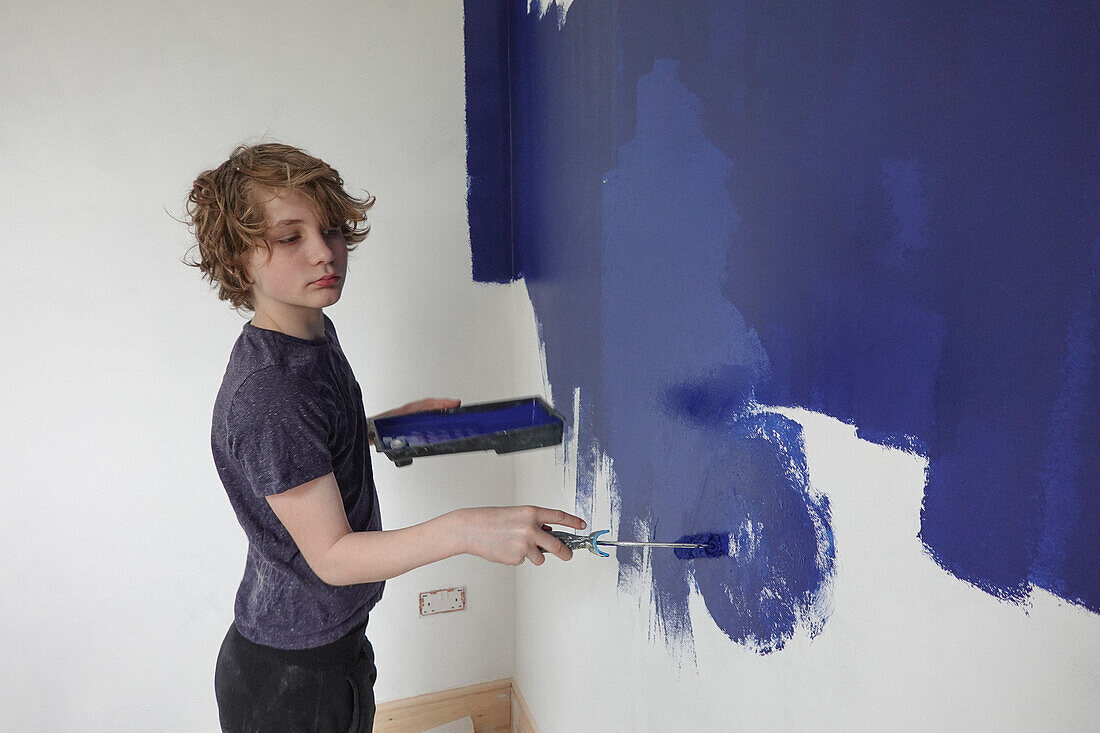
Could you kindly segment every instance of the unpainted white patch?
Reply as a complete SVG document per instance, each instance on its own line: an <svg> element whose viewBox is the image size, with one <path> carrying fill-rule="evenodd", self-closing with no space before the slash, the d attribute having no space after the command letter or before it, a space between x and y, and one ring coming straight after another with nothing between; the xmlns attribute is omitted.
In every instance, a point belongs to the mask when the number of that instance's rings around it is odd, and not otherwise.
<svg viewBox="0 0 1100 733"><path fill-rule="evenodd" d="M577 484L580 399L580 388L576 387L573 393L573 417L571 429L566 431L563 441L563 466L564 486L567 492L574 497L574 514L582 516L583 508L579 506L578 501L579 492ZM544 373L545 375L545 345L540 339L540 348Z"/></svg>
<svg viewBox="0 0 1100 733"><path fill-rule="evenodd" d="M556 13L557 19L558 30L564 27L568 10L574 0L538 0L537 5L538 16L540 20L544 18L548 12ZM529 12L535 7L533 2L529 8Z"/></svg>
<svg viewBox="0 0 1100 733"><path fill-rule="evenodd" d="M739 557L749 560L755 557L760 545L760 538L763 533L762 523L754 521L750 518L745 518L735 532L729 536L728 555L732 557Z"/></svg>
<svg viewBox="0 0 1100 733"><path fill-rule="evenodd" d="M620 513L620 505L617 479L612 458L597 447L593 446L593 466L594 464L593 510L592 521L600 527L618 528Z"/></svg>

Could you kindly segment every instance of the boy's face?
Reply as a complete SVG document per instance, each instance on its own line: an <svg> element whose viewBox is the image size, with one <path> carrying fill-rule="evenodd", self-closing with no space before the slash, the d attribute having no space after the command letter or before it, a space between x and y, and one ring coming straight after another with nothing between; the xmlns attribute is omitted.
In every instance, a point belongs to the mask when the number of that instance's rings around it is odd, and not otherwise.
<svg viewBox="0 0 1100 733"><path fill-rule="evenodd" d="M339 226L320 221L312 201L300 192L283 189L262 191L258 197L264 207L266 228L263 245L254 247L247 265L248 273L253 282L252 297L255 314L272 317L276 322L295 321L306 323L316 321L319 309L332 305L339 300L346 273L347 244Z"/></svg>

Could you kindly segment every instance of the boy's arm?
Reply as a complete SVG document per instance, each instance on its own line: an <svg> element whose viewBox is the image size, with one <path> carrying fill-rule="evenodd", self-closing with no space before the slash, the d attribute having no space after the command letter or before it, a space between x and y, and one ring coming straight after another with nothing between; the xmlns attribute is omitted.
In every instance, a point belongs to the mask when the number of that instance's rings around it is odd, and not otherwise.
<svg viewBox="0 0 1100 733"><path fill-rule="evenodd" d="M457 510L420 524L399 530L354 532L349 525L334 474L330 474L267 498L269 505L292 537L307 563L323 582L332 585L345 585L386 580L418 567L459 554L473 554L494 562L519 566L526 558L536 565L544 563L544 551L568 561L573 552L547 532L543 525L554 524L584 530L584 521L563 511L536 507L488 507Z"/></svg>

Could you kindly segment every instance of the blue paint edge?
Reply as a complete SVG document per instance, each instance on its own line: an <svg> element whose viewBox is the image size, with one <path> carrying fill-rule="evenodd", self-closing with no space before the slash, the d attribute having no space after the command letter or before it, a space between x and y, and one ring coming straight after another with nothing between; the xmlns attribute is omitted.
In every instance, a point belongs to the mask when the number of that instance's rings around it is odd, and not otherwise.
<svg viewBox="0 0 1100 733"><path fill-rule="evenodd" d="M467 204L469 219L473 281L487 283L508 283L518 278L520 269L516 261L512 239L511 122L509 43L509 5L495 0L464 0L464 25L467 155Z"/></svg>

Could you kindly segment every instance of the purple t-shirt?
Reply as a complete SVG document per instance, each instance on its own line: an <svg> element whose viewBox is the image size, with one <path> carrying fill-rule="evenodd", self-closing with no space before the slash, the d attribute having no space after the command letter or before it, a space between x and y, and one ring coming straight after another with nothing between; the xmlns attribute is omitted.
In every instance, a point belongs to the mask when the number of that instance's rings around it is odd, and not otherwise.
<svg viewBox="0 0 1100 733"><path fill-rule="evenodd" d="M235 601L235 622L242 635L257 643L284 649L310 648L333 642L363 622L381 596L383 582L339 587L326 585L311 569L265 498L334 472L352 530L380 530L381 526L371 464L361 390L340 347L333 324L326 316L324 339L310 341L246 324L235 344L214 406L211 441L216 468L249 543L244 574Z"/></svg>

